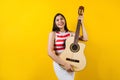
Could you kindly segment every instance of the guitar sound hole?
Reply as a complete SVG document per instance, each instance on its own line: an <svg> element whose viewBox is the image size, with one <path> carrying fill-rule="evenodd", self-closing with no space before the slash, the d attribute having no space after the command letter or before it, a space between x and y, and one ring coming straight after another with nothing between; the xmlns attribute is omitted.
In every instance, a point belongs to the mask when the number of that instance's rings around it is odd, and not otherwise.
<svg viewBox="0 0 120 80"><path fill-rule="evenodd" d="M81 47L77 44L72 43L70 46L70 50L75 53L76 52L78 52L80 48Z"/></svg>
<svg viewBox="0 0 120 80"><path fill-rule="evenodd" d="M77 50L78 46L77 48L77 45L73 45L72 48L73 50Z"/></svg>

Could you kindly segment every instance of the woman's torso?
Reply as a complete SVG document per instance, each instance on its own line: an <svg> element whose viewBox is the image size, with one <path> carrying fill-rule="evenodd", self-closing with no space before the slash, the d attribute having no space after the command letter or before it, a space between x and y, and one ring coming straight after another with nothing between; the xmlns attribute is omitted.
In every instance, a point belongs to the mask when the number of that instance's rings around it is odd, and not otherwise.
<svg viewBox="0 0 120 80"><path fill-rule="evenodd" d="M55 50L57 55L58 55L64 51L65 47L65 41L71 34L69 31L67 32L55 32L55 37L54 50Z"/></svg>

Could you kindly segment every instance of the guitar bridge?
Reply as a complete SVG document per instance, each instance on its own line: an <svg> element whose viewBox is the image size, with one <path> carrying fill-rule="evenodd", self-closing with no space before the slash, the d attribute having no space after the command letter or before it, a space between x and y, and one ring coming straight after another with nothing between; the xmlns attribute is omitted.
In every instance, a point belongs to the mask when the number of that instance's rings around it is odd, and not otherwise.
<svg viewBox="0 0 120 80"><path fill-rule="evenodd" d="M68 61L79 63L79 60L72 59L68 58L65 59Z"/></svg>

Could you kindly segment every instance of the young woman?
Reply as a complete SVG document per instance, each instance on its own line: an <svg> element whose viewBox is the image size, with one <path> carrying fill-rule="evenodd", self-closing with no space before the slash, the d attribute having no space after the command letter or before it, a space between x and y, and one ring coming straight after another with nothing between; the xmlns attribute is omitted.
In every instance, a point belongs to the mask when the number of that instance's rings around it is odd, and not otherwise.
<svg viewBox="0 0 120 80"><path fill-rule="evenodd" d="M74 35L74 33L69 31L67 27L66 19L65 18L61 13L57 13L54 18L53 25L52 33L51 31L49 35L48 48L48 55L52 58L53 62L54 70L58 78L58 80L74 80L74 72L72 66L68 63L67 63L60 58L59 56L63 51L65 48L65 44L64 44L66 39L71 35ZM86 41L88 40L86 30L85 30L83 21L84 15L81 16L77 18L81 20L82 30L82 36L79 37L80 40Z"/></svg>

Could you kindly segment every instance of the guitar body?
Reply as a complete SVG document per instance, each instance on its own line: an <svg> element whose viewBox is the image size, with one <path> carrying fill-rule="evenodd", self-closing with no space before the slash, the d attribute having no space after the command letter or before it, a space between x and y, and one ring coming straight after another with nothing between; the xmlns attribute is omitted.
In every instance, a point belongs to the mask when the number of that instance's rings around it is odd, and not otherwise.
<svg viewBox="0 0 120 80"><path fill-rule="evenodd" d="M62 54L60 55L60 59L61 58L65 61L69 63L73 66L74 71L79 71L84 69L86 65L86 60L84 54L84 52L85 44L78 42L78 44L77 45L73 44L74 40L74 36L70 36L69 38L68 36L68 40L67 38L65 45L66 43L66 47Z"/></svg>

